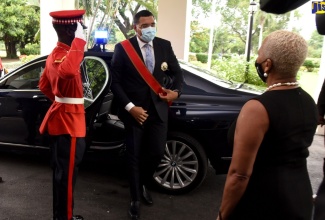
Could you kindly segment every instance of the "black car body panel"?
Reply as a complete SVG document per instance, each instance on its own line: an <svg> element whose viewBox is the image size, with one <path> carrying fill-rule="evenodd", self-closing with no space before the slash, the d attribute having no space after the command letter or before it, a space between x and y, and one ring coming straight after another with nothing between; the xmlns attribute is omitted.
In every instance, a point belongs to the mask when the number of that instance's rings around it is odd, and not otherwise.
<svg viewBox="0 0 325 220"><path fill-rule="evenodd" d="M167 156L173 154L166 149L165 163L168 167L157 174L155 178L159 185L173 193L189 191L199 186L205 176L205 165L207 157L217 172L224 172L227 168L222 165L224 161L231 159L231 149L227 145L227 133L228 129L238 115L241 108L246 101L256 96L259 92L240 91L235 84L208 75L199 70L181 62L185 81L181 97L173 102L169 111L169 120L168 141L176 156L176 143L182 146L177 155L179 160L184 149L189 149L187 155L182 155L183 163L177 170L184 168L184 183L178 175L179 183L175 184L172 176L168 181L167 177L172 169L176 169L174 165L177 160ZM44 69L47 56L42 56L18 68L0 79L0 146L12 149L21 148L48 148L48 135L40 135L38 130L43 118L52 102L39 91L38 81ZM85 52L85 59L81 66L81 70L83 79L86 114L87 132L86 138L89 151L107 151L124 148L124 125L116 115L116 106L110 89L111 77L109 73L110 62L113 52ZM187 156L193 154L198 154L190 161L186 161ZM192 179L188 176L199 177L199 180ZM190 168L185 165L190 164Z"/></svg>

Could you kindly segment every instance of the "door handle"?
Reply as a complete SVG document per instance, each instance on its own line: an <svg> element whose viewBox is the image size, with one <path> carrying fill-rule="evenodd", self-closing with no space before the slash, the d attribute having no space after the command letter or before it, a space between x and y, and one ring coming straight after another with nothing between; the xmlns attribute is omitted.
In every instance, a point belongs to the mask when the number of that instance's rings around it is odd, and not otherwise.
<svg viewBox="0 0 325 220"><path fill-rule="evenodd" d="M33 99L38 99L39 102L47 102L47 100L45 96L41 95L42 96L34 95L33 94Z"/></svg>

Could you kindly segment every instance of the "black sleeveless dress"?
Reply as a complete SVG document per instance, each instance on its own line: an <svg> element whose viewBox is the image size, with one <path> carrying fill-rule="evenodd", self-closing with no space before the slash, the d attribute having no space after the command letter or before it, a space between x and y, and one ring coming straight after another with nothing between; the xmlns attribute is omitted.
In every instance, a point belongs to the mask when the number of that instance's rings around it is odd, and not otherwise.
<svg viewBox="0 0 325 220"><path fill-rule="evenodd" d="M313 99L301 88L285 90L275 90L266 92L254 99L262 103L267 111L270 123L269 129L266 134L259 149L254 166L252 175L247 188L243 196L229 219L256 220L310 220L312 215L312 189L307 169L306 160L309 154L308 148L311 144L316 130L318 117L316 105ZM235 126L232 126L228 134L231 145L233 141Z"/></svg>

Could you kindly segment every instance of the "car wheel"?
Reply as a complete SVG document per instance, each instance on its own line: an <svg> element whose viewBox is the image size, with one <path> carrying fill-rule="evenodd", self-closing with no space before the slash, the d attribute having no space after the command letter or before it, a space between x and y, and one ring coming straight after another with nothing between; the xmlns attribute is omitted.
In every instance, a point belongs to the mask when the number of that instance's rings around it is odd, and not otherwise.
<svg viewBox="0 0 325 220"><path fill-rule="evenodd" d="M167 142L165 150L164 156L155 173L153 177L155 182L161 190L167 193L172 194L180 194L189 192L199 187L203 181L205 177L207 172L208 162L206 154L199 142L193 138L188 135L182 133L174 132L168 134Z"/></svg>

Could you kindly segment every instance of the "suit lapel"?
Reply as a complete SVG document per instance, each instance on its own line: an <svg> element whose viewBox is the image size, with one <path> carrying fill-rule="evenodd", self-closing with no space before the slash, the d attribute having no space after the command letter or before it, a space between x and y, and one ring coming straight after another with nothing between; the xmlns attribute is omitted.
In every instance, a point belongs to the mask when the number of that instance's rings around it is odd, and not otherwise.
<svg viewBox="0 0 325 220"><path fill-rule="evenodd" d="M156 70L160 65L162 63L161 58L159 51L163 50L162 49L157 39L155 38L154 37L153 44L154 50L155 64L153 74L154 74ZM139 55L143 62L144 62L144 59L140 48L138 43L137 38L135 35L134 37L133 37L129 39L131 43Z"/></svg>
<svg viewBox="0 0 325 220"><path fill-rule="evenodd" d="M135 35L134 37L133 37L129 39L131 43L142 60L143 62L144 60L144 59L140 48L138 43L137 38Z"/></svg>
<svg viewBox="0 0 325 220"><path fill-rule="evenodd" d="M158 68L160 66L161 62L161 58L160 54L161 55L160 51L162 51L162 49L157 39L155 37L153 41L154 52L155 60L155 64L153 74L156 70L156 68Z"/></svg>

